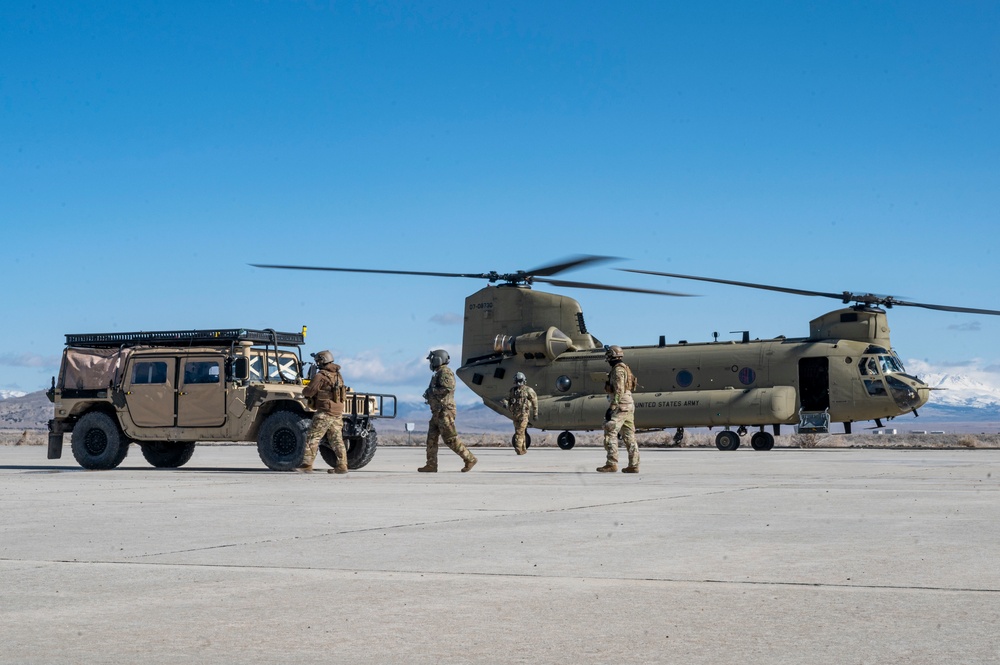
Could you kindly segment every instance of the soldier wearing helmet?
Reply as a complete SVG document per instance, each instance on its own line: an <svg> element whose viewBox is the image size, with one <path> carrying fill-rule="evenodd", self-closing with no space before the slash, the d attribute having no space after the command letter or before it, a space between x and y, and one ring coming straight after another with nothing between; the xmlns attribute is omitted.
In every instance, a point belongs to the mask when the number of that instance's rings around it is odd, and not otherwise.
<svg viewBox="0 0 1000 665"><path fill-rule="evenodd" d="M617 472L618 454L618 440L619 432L628 451L629 463L621 472L628 473L639 473L639 456L638 447L635 437L634 408L632 393L637 384L636 377L624 362L624 352L620 346L606 347L605 358L611 367L605 387L610 399L610 407L607 412L604 428L604 444L607 455L607 460L604 466L597 468L598 472Z"/></svg>
<svg viewBox="0 0 1000 665"><path fill-rule="evenodd" d="M525 433L530 419L537 419L538 413L538 400L535 391L526 384L526 376L521 372L517 372L514 379L515 385L510 389L508 397L505 401L515 426L515 433L513 439L513 444L518 455L526 454L526 442Z"/></svg>
<svg viewBox="0 0 1000 665"><path fill-rule="evenodd" d="M337 465L327 473L348 474L346 447L343 440L343 415L347 390L340 373L340 366L334 363L334 356L328 349L312 355L319 370L304 389L303 394L316 410L309 428L303 464L296 470L302 472L311 473L320 441L327 435L331 447L336 455Z"/></svg>
<svg viewBox="0 0 1000 665"><path fill-rule="evenodd" d="M421 472L437 472L438 439L443 439L445 444L466 462L461 472L468 472L478 461L459 439L455 423L456 407L454 396L456 381L454 373L448 366L450 359L449 354L444 349L432 350L427 357L433 375L429 385L423 396L431 408L431 418L429 423L426 444L426 465L417 469Z"/></svg>

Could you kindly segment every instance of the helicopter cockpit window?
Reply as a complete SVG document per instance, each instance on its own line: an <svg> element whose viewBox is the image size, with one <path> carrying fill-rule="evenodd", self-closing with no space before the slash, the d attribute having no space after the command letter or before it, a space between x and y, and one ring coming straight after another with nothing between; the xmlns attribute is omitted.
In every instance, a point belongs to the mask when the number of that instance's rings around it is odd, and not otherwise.
<svg viewBox="0 0 1000 665"><path fill-rule="evenodd" d="M877 379L865 379L864 384L869 395L875 397L888 395L883 381L879 378Z"/></svg>
<svg viewBox="0 0 1000 665"><path fill-rule="evenodd" d="M880 355L879 360L884 374L888 374L896 372L903 372L902 365L901 365L894 356L888 355Z"/></svg>
<svg viewBox="0 0 1000 665"><path fill-rule="evenodd" d="M887 354L890 352L882 346L871 345L863 352L867 355L876 355Z"/></svg>
<svg viewBox="0 0 1000 665"><path fill-rule="evenodd" d="M865 376L877 376L879 373L879 363L875 357L863 357L859 362L859 369L861 374Z"/></svg>

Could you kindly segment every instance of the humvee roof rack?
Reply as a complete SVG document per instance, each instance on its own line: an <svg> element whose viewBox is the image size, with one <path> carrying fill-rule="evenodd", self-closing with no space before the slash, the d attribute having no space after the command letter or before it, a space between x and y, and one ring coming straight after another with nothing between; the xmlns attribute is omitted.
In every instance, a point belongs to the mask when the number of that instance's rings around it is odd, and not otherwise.
<svg viewBox="0 0 1000 665"><path fill-rule="evenodd" d="M205 344L214 345L233 342L247 341L283 345L292 345L299 346L305 343L305 333L278 332L270 330L231 329L163 331L98 333L94 334L66 334L66 345L88 347L112 347L141 345L162 346L172 346Z"/></svg>

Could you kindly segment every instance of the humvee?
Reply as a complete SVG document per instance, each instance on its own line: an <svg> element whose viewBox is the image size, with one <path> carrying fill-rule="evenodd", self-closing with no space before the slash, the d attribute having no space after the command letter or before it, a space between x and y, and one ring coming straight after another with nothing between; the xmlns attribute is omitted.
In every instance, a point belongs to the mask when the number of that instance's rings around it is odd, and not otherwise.
<svg viewBox="0 0 1000 665"><path fill-rule="evenodd" d="M61 458L64 434L71 433L71 448L76 461L86 469L113 469L122 463L132 442L139 445L146 460L155 467L176 468L190 461L196 442L256 442L260 458L270 470L290 471L302 464L310 419L314 411L301 391L317 368L303 364L300 347L305 343L305 327L301 333L240 329L82 334L68 334L58 377L54 377L47 397L54 403L54 417L49 422L48 459ZM343 431L349 469L360 469L372 459L378 445L373 420L396 416L395 395L348 392ZM327 464L336 466L336 452L324 441L319 450Z"/></svg>

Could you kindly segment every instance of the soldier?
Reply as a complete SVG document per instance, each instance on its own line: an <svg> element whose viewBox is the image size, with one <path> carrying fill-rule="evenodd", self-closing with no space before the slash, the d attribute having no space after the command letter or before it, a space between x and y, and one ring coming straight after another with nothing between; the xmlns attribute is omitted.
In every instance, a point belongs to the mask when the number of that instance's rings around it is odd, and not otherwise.
<svg viewBox="0 0 1000 665"><path fill-rule="evenodd" d="M431 412L426 444L426 465L417 469L421 472L434 472L438 471L437 464L438 438L442 438L445 444L466 462L461 472L469 472L478 461L459 439L455 425L456 407L454 396L456 385L455 375L448 366L450 358L446 350L434 350L426 357L430 362L430 369L434 372L429 385L423 396L430 406Z"/></svg>
<svg viewBox="0 0 1000 665"><path fill-rule="evenodd" d="M518 455L526 454L525 432L530 418L537 419L538 413L538 401L536 393L531 387L526 385L526 376L521 372L517 372L515 376L515 384L509 392L506 405L512 416L515 428L514 441L515 449Z"/></svg>
<svg viewBox="0 0 1000 665"><path fill-rule="evenodd" d="M639 473L639 456L638 447L635 437L634 408L632 393L637 384L635 376L630 369L623 361L623 350L618 346L607 347L605 358L611 367L605 387L606 392L610 394L610 407L607 412L604 428L604 444L607 454L607 461L604 466L597 468L598 472L617 472L618 450L617 435L621 432L623 441L628 451L629 463L627 467L622 469L622 473Z"/></svg>
<svg viewBox="0 0 1000 665"><path fill-rule="evenodd" d="M310 473L313 469L313 462L317 454L320 441L328 434L337 459L337 466L327 473L348 474L346 447L342 437L343 419L347 390L340 373L340 366L333 362L334 358L330 351L325 350L313 355L319 370L302 392L309 399L316 410L309 428L303 463L296 471Z"/></svg>

